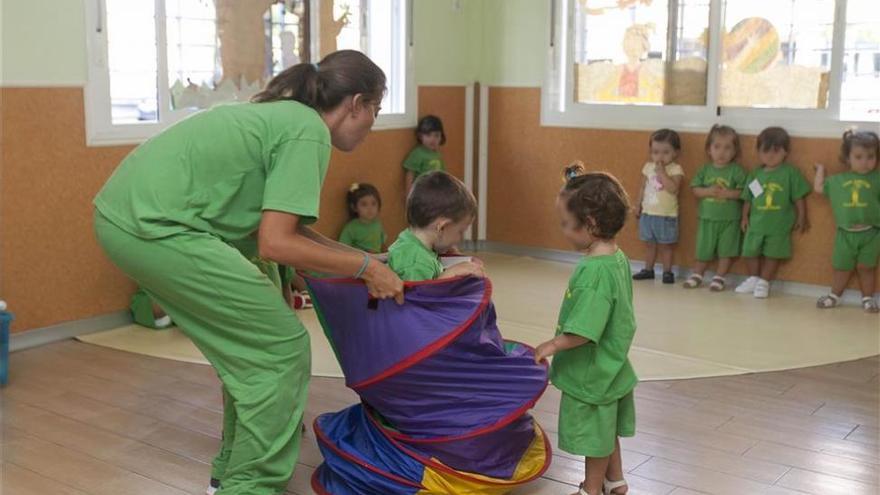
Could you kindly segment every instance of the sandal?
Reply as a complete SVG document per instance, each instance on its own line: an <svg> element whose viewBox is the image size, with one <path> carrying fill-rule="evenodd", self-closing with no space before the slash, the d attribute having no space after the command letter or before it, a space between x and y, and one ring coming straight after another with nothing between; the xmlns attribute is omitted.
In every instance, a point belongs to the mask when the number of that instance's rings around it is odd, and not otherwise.
<svg viewBox="0 0 880 495"><path fill-rule="evenodd" d="M603 489L605 495L622 495L622 493L616 492L614 490L625 487L628 489L628 485L625 479L615 481L611 481L606 479L604 482L604 491Z"/></svg>
<svg viewBox="0 0 880 495"><path fill-rule="evenodd" d="M876 313L880 312L880 309L877 304L873 297L862 297L862 307L866 313Z"/></svg>
<svg viewBox="0 0 880 495"><path fill-rule="evenodd" d="M703 276L699 274L692 273L683 284L684 289L692 289L700 287L703 281Z"/></svg>
<svg viewBox="0 0 880 495"><path fill-rule="evenodd" d="M583 484L584 483L580 483L578 487L579 488L578 492L577 492L571 495L591 495L584 489Z"/></svg>
<svg viewBox="0 0 880 495"><path fill-rule="evenodd" d="M824 309L829 309L838 306L840 298L836 295L832 293L823 296L818 299L816 304L817 308ZM863 306L866 304L863 298ZM866 309L867 312L867 306Z"/></svg>
<svg viewBox="0 0 880 495"><path fill-rule="evenodd" d="M713 292L723 292L726 287L726 281L724 277L717 275L713 277L708 289Z"/></svg>
<svg viewBox="0 0 880 495"><path fill-rule="evenodd" d="M293 308L297 310L304 309L311 309L313 306L310 295L306 292L295 291L293 295Z"/></svg>

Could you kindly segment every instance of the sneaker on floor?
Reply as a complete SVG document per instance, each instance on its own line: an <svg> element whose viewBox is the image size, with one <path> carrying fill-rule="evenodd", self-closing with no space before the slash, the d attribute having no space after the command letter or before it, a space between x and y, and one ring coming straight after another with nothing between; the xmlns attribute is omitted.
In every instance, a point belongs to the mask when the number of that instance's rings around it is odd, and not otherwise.
<svg viewBox="0 0 880 495"><path fill-rule="evenodd" d="M665 284L674 284L675 282L675 277L673 272L664 272L662 276L662 283Z"/></svg>
<svg viewBox="0 0 880 495"><path fill-rule="evenodd" d="M218 479L212 478L208 487L206 491L206 495L214 495L219 489L220 487L220 483Z"/></svg>
<svg viewBox="0 0 880 495"><path fill-rule="evenodd" d="M755 298L764 299L769 296L770 289L770 285L769 281L763 279L759 279L755 286L753 294Z"/></svg>
<svg viewBox="0 0 880 495"><path fill-rule="evenodd" d="M760 277L750 276L744 281L735 288L735 292L741 294L754 293L755 287Z"/></svg>
<svg viewBox="0 0 880 495"><path fill-rule="evenodd" d="M655 279L655 274L653 270L643 269L633 275L633 280L651 280Z"/></svg>

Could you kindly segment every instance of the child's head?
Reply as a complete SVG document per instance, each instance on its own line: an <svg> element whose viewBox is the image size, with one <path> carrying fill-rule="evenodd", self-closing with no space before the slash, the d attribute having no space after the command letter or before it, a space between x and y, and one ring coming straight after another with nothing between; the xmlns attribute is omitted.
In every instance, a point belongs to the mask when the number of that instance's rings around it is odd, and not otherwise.
<svg viewBox="0 0 880 495"><path fill-rule="evenodd" d="M710 130L705 143L705 151L715 165L725 165L730 163L736 159L741 153L740 141L737 133L732 127L715 124Z"/></svg>
<svg viewBox="0 0 880 495"><path fill-rule="evenodd" d="M757 148L759 159L764 166L773 168L783 163L790 151L790 137L786 130L780 127L768 127L761 132L757 138Z"/></svg>
<svg viewBox="0 0 880 495"><path fill-rule="evenodd" d="M350 186L346 199L350 218L354 219L358 218L365 221L371 221L377 219L381 206L381 198L377 188L370 184L364 183L355 183Z"/></svg>
<svg viewBox="0 0 880 495"><path fill-rule="evenodd" d="M433 151L437 151L441 145L445 145L446 138L442 122L439 118L433 115L427 115L419 120L416 130L416 137L420 144Z"/></svg>
<svg viewBox="0 0 880 495"><path fill-rule="evenodd" d="M649 147L652 162L664 166L670 164L676 159L681 148L680 136L674 130L668 129L661 129L652 133L649 140Z"/></svg>
<svg viewBox="0 0 880 495"><path fill-rule="evenodd" d="M864 174L874 170L877 166L880 159L880 138L878 138L878 134L870 131L858 131L848 130L843 134L840 155L840 159L843 164L848 166L855 172Z"/></svg>
<svg viewBox="0 0 880 495"><path fill-rule="evenodd" d="M415 181L408 197L406 206L408 223L413 229L430 231L433 236L433 249L438 252L444 252L462 241L464 234L473 222L477 211L477 204L473 195L460 180L442 171L436 171L421 176Z"/></svg>
<svg viewBox="0 0 880 495"><path fill-rule="evenodd" d="M579 250L587 249L597 240L612 240L623 227L629 211L629 199L623 187L614 176L604 172L586 172L582 163L576 162L565 169L564 177L566 182L557 199L557 207L564 236Z"/></svg>

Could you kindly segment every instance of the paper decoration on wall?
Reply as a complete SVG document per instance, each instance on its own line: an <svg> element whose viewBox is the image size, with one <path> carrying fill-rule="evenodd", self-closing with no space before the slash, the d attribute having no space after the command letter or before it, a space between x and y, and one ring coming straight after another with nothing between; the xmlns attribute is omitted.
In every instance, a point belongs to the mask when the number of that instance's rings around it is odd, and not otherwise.
<svg viewBox="0 0 880 495"><path fill-rule="evenodd" d="M172 109L197 108L209 108L216 104L226 102L245 102L262 89L262 82L247 83L242 79L236 84L231 79L226 79L214 88L205 83L197 85L188 80L186 85L178 79L170 88Z"/></svg>
<svg viewBox="0 0 880 495"><path fill-rule="evenodd" d="M348 7L348 2L344 3L345 7L343 14L337 19L334 15L334 0L321 0L319 11L320 55L321 58L333 52L337 51L337 38L343 28L349 25L351 13Z"/></svg>
<svg viewBox="0 0 880 495"><path fill-rule="evenodd" d="M828 74L822 67L780 63L783 57L778 30L769 20L757 16L740 20L723 38L724 69L721 75L720 103L725 106L742 107L821 108L827 106Z"/></svg>
<svg viewBox="0 0 880 495"><path fill-rule="evenodd" d="M622 48L628 61L622 65L605 61L586 64L576 64L576 101L599 103L626 103L699 105L705 103L706 67L705 61L699 58L686 58L670 64L658 59L645 59L650 49L650 35L655 31L655 25L649 24L634 24L625 31L622 41Z"/></svg>
<svg viewBox="0 0 880 495"><path fill-rule="evenodd" d="M267 10L277 0L215 0L217 20L217 32L220 43L219 48L223 75L221 83L228 79L234 82L243 81L248 85L262 82L266 71L266 45L264 16Z"/></svg>
<svg viewBox="0 0 880 495"><path fill-rule="evenodd" d="M766 70L776 64L781 56L780 39L777 31L770 21L759 17L750 17L739 22L724 36L723 43L724 62L728 68L742 72L754 74Z"/></svg>

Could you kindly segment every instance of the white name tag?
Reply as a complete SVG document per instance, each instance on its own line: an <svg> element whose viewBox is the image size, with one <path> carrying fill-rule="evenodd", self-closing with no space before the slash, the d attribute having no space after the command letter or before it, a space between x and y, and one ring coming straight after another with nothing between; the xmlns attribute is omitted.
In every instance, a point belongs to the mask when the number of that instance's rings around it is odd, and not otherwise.
<svg viewBox="0 0 880 495"><path fill-rule="evenodd" d="M762 186L759 181L756 179L749 184L749 188L751 192L754 197L758 197L762 195L764 191Z"/></svg>

